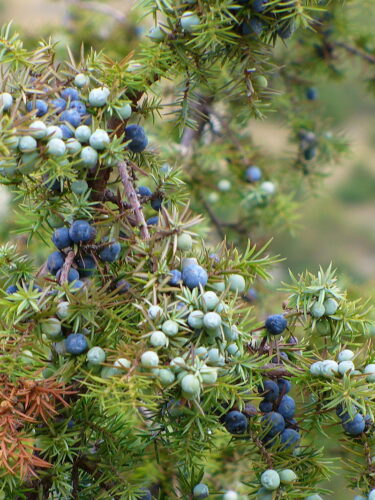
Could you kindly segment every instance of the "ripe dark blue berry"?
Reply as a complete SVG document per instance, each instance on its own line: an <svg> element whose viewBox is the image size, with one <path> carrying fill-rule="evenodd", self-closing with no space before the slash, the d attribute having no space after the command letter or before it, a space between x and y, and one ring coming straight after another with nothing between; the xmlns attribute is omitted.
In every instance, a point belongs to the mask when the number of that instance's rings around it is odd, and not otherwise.
<svg viewBox="0 0 375 500"><path fill-rule="evenodd" d="M152 208L156 211L159 211L161 208L163 199L159 197L152 200L151 199L151 204Z"/></svg>
<svg viewBox="0 0 375 500"><path fill-rule="evenodd" d="M271 402L275 402L279 395L279 388L276 382L275 382L271 380L265 380L263 384L263 387L261 386L258 387L258 392L263 394L264 396L264 401Z"/></svg>
<svg viewBox="0 0 375 500"><path fill-rule="evenodd" d="M256 13L260 13L264 11L266 7L268 0L254 0L252 7L252 11L253 9Z"/></svg>
<svg viewBox="0 0 375 500"><path fill-rule="evenodd" d="M77 100L73 100L70 105L70 109L73 109L78 112L80 116L82 116L86 114L87 112L85 104L81 101Z"/></svg>
<svg viewBox="0 0 375 500"><path fill-rule="evenodd" d="M296 407L295 402L293 398L287 395L284 395L281 400L277 410L284 418L284 419L288 419L293 418L295 413Z"/></svg>
<svg viewBox="0 0 375 500"><path fill-rule="evenodd" d="M224 424L227 430L232 434L243 434L247 431L248 422L246 416L242 413L238 411L231 411L226 415L224 420Z"/></svg>
<svg viewBox="0 0 375 500"><path fill-rule="evenodd" d="M64 263L65 259L65 258L64 254L58 251L56 251L49 255L49 256L47 260L47 267L50 273L54 275L60 270Z"/></svg>
<svg viewBox="0 0 375 500"><path fill-rule="evenodd" d="M316 156L317 152L316 148L315 147L311 147L305 150L304 151L304 157L307 161L311 160Z"/></svg>
<svg viewBox="0 0 375 500"><path fill-rule="evenodd" d="M279 356L275 355L272 359L271 362L275 364L283 363L285 361L289 360L289 358L286 352L281 351L279 354Z"/></svg>
<svg viewBox="0 0 375 500"><path fill-rule="evenodd" d="M102 249L100 253L99 254L100 258L105 262L112 262L116 261L119 257L121 251L121 247L120 243L116 242L114 242Z"/></svg>
<svg viewBox="0 0 375 500"><path fill-rule="evenodd" d="M131 288L131 284L126 280L124 279L120 279L122 280L117 281L115 286L119 294L123 294L127 293L130 289Z"/></svg>
<svg viewBox="0 0 375 500"><path fill-rule="evenodd" d="M318 93L317 89L313 87L310 87L306 89L306 96L308 100L316 100L318 97Z"/></svg>
<svg viewBox="0 0 375 500"><path fill-rule="evenodd" d="M287 322L286 318L283 317L285 316L278 314L280 315L274 315L270 316L266 319L265 326L268 332L269 333L273 335L280 335L285 330L287 326Z"/></svg>
<svg viewBox="0 0 375 500"><path fill-rule="evenodd" d="M138 498L140 499L138 500L152 500L152 496L150 491L147 489L143 488L142 491L142 496Z"/></svg>
<svg viewBox="0 0 375 500"><path fill-rule="evenodd" d="M244 300L251 303L255 302L258 298L258 296L257 291L253 288L249 288L247 292L243 295Z"/></svg>
<svg viewBox="0 0 375 500"><path fill-rule="evenodd" d="M26 104L26 108L28 112L30 112L36 109L37 110L36 115L37 117L41 117L45 115L47 113L48 109L48 104L44 101L40 99L36 99L35 101L28 101Z"/></svg>
<svg viewBox="0 0 375 500"><path fill-rule="evenodd" d="M7 286L6 293L9 295L16 293L18 290L18 286L16 285L10 285L8 288Z"/></svg>
<svg viewBox="0 0 375 500"><path fill-rule="evenodd" d="M131 124L125 128L125 140L130 141L127 147L131 152L138 153L144 151L148 144L148 139L142 126L135 124Z"/></svg>
<svg viewBox="0 0 375 500"><path fill-rule="evenodd" d="M61 98L56 98L51 101L52 106L54 107L57 113L61 112L65 110L67 104L65 100Z"/></svg>
<svg viewBox="0 0 375 500"><path fill-rule="evenodd" d="M152 191L146 186L139 186L137 190L137 191L140 196L152 196Z"/></svg>
<svg viewBox="0 0 375 500"><path fill-rule="evenodd" d="M190 265L183 269L182 274L182 278L184 285L191 289L201 286L205 286L208 280L208 275L205 269L198 265Z"/></svg>
<svg viewBox="0 0 375 500"><path fill-rule="evenodd" d="M76 262L79 273L81 277L87 277L91 276L94 272L97 266L95 261L93 257L89 255L85 255L85 256L76 258Z"/></svg>
<svg viewBox="0 0 375 500"><path fill-rule="evenodd" d="M349 418L344 418L342 424L345 431L352 436L357 436L361 434L365 429L365 427L366 423L364 418L361 414L357 413L351 420L350 416Z"/></svg>
<svg viewBox="0 0 375 500"><path fill-rule="evenodd" d="M280 394L284 395L291 391L291 385L292 385L290 381L286 379L280 378L277 383L278 385Z"/></svg>
<svg viewBox="0 0 375 500"><path fill-rule="evenodd" d="M90 225L87 221L83 220L78 220L73 222L69 230L69 235L71 239L74 243L85 242L89 241L95 238L96 232L95 228Z"/></svg>
<svg viewBox="0 0 375 500"><path fill-rule="evenodd" d="M158 216L154 216L146 220L147 225L157 225L159 220L159 217Z"/></svg>
<svg viewBox="0 0 375 500"><path fill-rule="evenodd" d="M265 414L261 419L264 429L267 430L267 434L269 437L273 437L280 433L284 431L285 427L285 421L283 417L280 413L274 412L270 412Z"/></svg>
<svg viewBox="0 0 375 500"><path fill-rule="evenodd" d="M78 127L80 125L81 121L81 115L74 109L69 109L64 111L63 111L60 117L60 120L68 123L74 127Z"/></svg>
<svg viewBox="0 0 375 500"><path fill-rule="evenodd" d="M88 343L86 337L82 334L78 333L76 334L71 334L65 339L65 343L66 351L70 354L74 355L78 355L84 353L88 348Z"/></svg>
<svg viewBox="0 0 375 500"><path fill-rule="evenodd" d="M259 410L264 413L268 413L273 411L273 403L268 401L263 400L259 405Z"/></svg>
<svg viewBox="0 0 375 500"><path fill-rule="evenodd" d="M78 100L79 98L79 93L76 88L68 87L61 92L61 97L65 99L66 100L70 99L70 101Z"/></svg>
<svg viewBox="0 0 375 500"><path fill-rule="evenodd" d="M71 246L72 242L69 235L69 229L65 227L62 227L55 230L53 235L52 237L52 241L58 249L62 249Z"/></svg>
<svg viewBox="0 0 375 500"><path fill-rule="evenodd" d="M63 139L68 139L73 137L74 136L74 132L72 128L65 124L63 124L59 126L60 130L61 130Z"/></svg>
<svg viewBox="0 0 375 500"><path fill-rule="evenodd" d="M298 444L301 438L299 433L295 430L291 428L287 428L281 433L280 440L282 445L281 448L283 450L290 449L290 448L294 449Z"/></svg>
<svg viewBox="0 0 375 500"><path fill-rule="evenodd" d="M168 285L173 286L178 286L181 281L182 277L182 273L178 270L174 269L176 270L171 270L169 274L172 276L168 282Z"/></svg>
<svg viewBox="0 0 375 500"><path fill-rule="evenodd" d="M71 267L69 271L67 277L68 283L79 280L80 276L78 271L76 269L72 268ZM62 270L60 269L57 273L56 275L56 279L59 280L61 275Z"/></svg>

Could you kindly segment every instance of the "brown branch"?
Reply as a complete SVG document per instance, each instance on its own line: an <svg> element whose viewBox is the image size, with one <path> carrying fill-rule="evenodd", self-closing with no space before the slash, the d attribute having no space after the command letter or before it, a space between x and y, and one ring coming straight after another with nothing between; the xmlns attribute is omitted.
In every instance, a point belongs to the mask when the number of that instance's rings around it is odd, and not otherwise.
<svg viewBox="0 0 375 500"><path fill-rule="evenodd" d="M120 177L127 197L130 204L133 209L137 225L140 227L141 235L142 239L149 239L150 237L149 231L145 220L141 205L131 179L129 175L126 161L121 161L118 166Z"/></svg>
<svg viewBox="0 0 375 500"><path fill-rule="evenodd" d="M263 365L260 369L266 373L270 376L281 377L287 377L293 375L293 373L289 370L287 366L283 365L276 365L271 363L269 364ZM302 372L305 370L302 368L293 367L295 368L293 369Z"/></svg>
<svg viewBox="0 0 375 500"><path fill-rule="evenodd" d="M109 5L106 5L96 1L72 0L67 0L70 5L80 8L96 12L110 16L118 22L126 26L128 23L126 16L122 12L115 8Z"/></svg>
<svg viewBox="0 0 375 500"><path fill-rule="evenodd" d="M362 50L350 45L345 42L341 42L335 41L337 42L331 42L332 45L342 48L348 52L361 58L372 64L375 64L375 56L368 54Z"/></svg>
<svg viewBox="0 0 375 500"><path fill-rule="evenodd" d="M202 197L201 201L211 220L215 226L217 232L222 240L225 238L225 234L222 228L222 226L221 222L217 217L209 205L203 197Z"/></svg>
<svg viewBox="0 0 375 500"><path fill-rule="evenodd" d="M75 252L70 250L65 260L64 264L62 268L61 275L59 279L59 283L62 284L67 281L68 281L68 275L73 262L75 257Z"/></svg>

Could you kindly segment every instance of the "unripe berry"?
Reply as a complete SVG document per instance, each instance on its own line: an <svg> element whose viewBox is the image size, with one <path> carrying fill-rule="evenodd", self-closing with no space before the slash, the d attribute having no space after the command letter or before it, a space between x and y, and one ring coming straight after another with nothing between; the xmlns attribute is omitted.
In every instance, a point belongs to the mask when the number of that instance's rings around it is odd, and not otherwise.
<svg viewBox="0 0 375 500"><path fill-rule="evenodd" d="M164 332L160 331L153 331L150 337L150 343L155 347L164 347L168 344L168 340Z"/></svg>
<svg viewBox="0 0 375 500"><path fill-rule="evenodd" d="M263 75L255 75L253 78L253 80L257 87L263 89L268 87L268 82L267 78Z"/></svg>
<svg viewBox="0 0 375 500"><path fill-rule="evenodd" d="M191 250L193 245L193 241L191 237L188 233L181 233L177 238L177 248L181 251L182 251L186 252Z"/></svg>
<svg viewBox="0 0 375 500"><path fill-rule="evenodd" d="M323 304L325 311L325 315L326 315L330 316L335 314L338 308L338 304L336 300L332 298L329 298L325 300Z"/></svg>
<svg viewBox="0 0 375 500"><path fill-rule="evenodd" d="M8 111L11 107L13 103L13 98L10 93L4 92L0 94L0 112L4 110L4 111Z"/></svg>
<svg viewBox="0 0 375 500"><path fill-rule="evenodd" d="M66 146L64 142L62 140L57 138L53 138L48 141L47 146L47 153L53 156L62 156L65 154L66 150Z"/></svg>
<svg viewBox="0 0 375 500"><path fill-rule="evenodd" d="M90 349L87 353L87 361L93 365L98 365L103 364L106 358L106 354L104 350L100 347L99 346L95 346Z"/></svg>
<svg viewBox="0 0 375 500"><path fill-rule="evenodd" d="M375 382L375 364L370 364L366 366L364 370L364 373L367 374L366 381L369 382Z"/></svg>
<svg viewBox="0 0 375 500"><path fill-rule="evenodd" d="M239 496L236 491L230 490L223 495L223 500L238 500L239 498Z"/></svg>
<svg viewBox="0 0 375 500"><path fill-rule="evenodd" d="M74 79L74 83L78 88L82 88L87 85L88 85L89 81L89 77L82 73L80 73L76 75Z"/></svg>
<svg viewBox="0 0 375 500"><path fill-rule="evenodd" d="M178 331L179 331L179 327L178 323L172 320L168 320L163 323L161 328L165 335L172 337L176 335L177 335Z"/></svg>
<svg viewBox="0 0 375 500"><path fill-rule="evenodd" d="M236 274L232 274L227 277L227 282L229 285L229 290L233 292L242 293L243 293L246 287L246 283L245 280L242 275Z"/></svg>
<svg viewBox="0 0 375 500"><path fill-rule="evenodd" d="M346 360L348 361L343 361L339 363L338 368L340 374L343 375L346 373L347 374L349 374L354 371L355 367L353 362L350 360Z"/></svg>
<svg viewBox="0 0 375 500"><path fill-rule="evenodd" d="M320 336L326 336L330 335L331 331L331 327L330 323L327 319L323 319L321 320L316 322L315 327Z"/></svg>
<svg viewBox="0 0 375 500"><path fill-rule="evenodd" d="M209 495L209 490L207 485L202 483L200 483L196 485L193 490L193 497L199 499L203 499L208 497Z"/></svg>
<svg viewBox="0 0 375 500"><path fill-rule="evenodd" d="M200 385L199 380L195 375L189 374L183 377L180 383L181 387L181 388L184 392L185 393L193 395L198 395L200 391Z"/></svg>
<svg viewBox="0 0 375 500"><path fill-rule="evenodd" d="M60 336L61 332L61 324L58 318L48 318L41 323L41 331L50 338L56 338Z"/></svg>
<svg viewBox="0 0 375 500"><path fill-rule="evenodd" d="M293 470L289 469L285 469L283 470L282 470L278 473L282 484L291 484L297 480L297 476Z"/></svg>
<svg viewBox="0 0 375 500"><path fill-rule="evenodd" d="M173 370L177 373L181 372L185 366L185 362L183 358L179 357L175 357L171 362L170 365Z"/></svg>
<svg viewBox="0 0 375 500"><path fill-rule="evenodd" d="M158 319L162 316L163 312L162 308L161 307L157 305L154 305L149 308L148 313L149 318L153 320Z"/></svg>
<svg viewBox="0 0 375 500"><path fill-rule="evenodd" d="M72 192L78 195L84 194L88 189L88 183L84 180L77 180L73 182L72 181L71 188Z"/></svg>
<svg viewBox="0 0 375 500"><path fill-rule="evenodd" d="M203 320L203 324L206 329L211 330L215 330L219 328L221 324L221 319L220 315L215 312L209 312L204 315Z"/></svg>
<svg viewBox="0 0 375 500"><path fill-rule="evenodd" d="M321 369L321 374L327 378L331 378L335 376L338 372L339 366L334 360L325 360L322 362Z"/></svg>
<svg viewBox="0 0 375 500"><path fill-rule="evenodd" d="M57 305L56 315L62 320L68 318L71 312L69 311L70 306L69 302L65 301L61 302Z"/></svg>
<svg viewBox="0 0 375 500"><path fill-rule="evenodd" d="M173 372L171 370L167 369L160 369L158 373L158 376L162 385L164 386L168 386L172 384L175 380L175 376Z"/></svg>
<svg viewBox="0 0 375 500"><path fill-rule="evenodd" d="M41 120L37 120L32 122L29 126L29 132L31 136L37 139L39 139L44 138L47 134L47 128L44 122L40 121Z"/></svg>
<svg viewBox="0 0 375 500"><path fill-rule="evenodd" d="M318 302L315 302L310 309L311 316L318 319L322 317L325 313L325 309L323 305Z"/></svg>
<svg viewBox="0 0 375 500"><path fill-rule="evenodd" d="M218 374L217 373L217 369L214 367L204 366L200 369L200 373L201 377L203 383L208 384L212 384L216 383Z"/></svg>
<svg viewBox="0 0 375 500"><path fill-rule="evenodd" d="M105 130L99 129L97 129L90 137L89 142L91 147L95 149L100 151L105 149L109 144L110 143L110 139L108 134Z"/></svg>
<svg viewBox="0 0 375 500"><path fill-rule="evenodd" d="M226 192L230 191L231 187L231 182L227 179L221 179L217 185L217 188L222 192Z"/></svg>
<svg viewBox="0 0 375 500"><path fill-rule="evenodd" d="M89 97L89 101L90 105L96 107L100 107L104 106L107 102L108 97L110 93L110 92L106 87L102 87L100 88L92 89L90 92Z"/></svg>
<svg viewBox="0 0 375 500"><path fill-rule="evenodd" d="M84 143L88 143L91 136L91 128L86 125L80 125L75 131L75 137L79 142Z"/></svg>
<svg viewBox="0 0 375 500"><path fill-rule="evenodd" d="M119 368L123 368L128 369L131 367L131 363L128 359L124 358L118 358L114 363L114 367Z"/></svg>
<svg viewBox="0 0 375 500"><path fill-rule="evenodd" d="M239 332L236 326L235 325L231 326L224 325L223 327L224 333L226 340L231 341L235 341L238 339L239 333Z"/></svg>
<svg viewBox="0 0 375 500"><path fill-rule="evenodd" d="M368 496L368 500L375 500L375 489L372 489L369 494Z"/></svg>
<svg viewBox="0 0 375 500"><path fill-rule="evenodd" d="M219 303L219 299L215 292L211 291L207 291L201 296L202 303L206 308L206 309L210 311L214 310Z"/></svg>
<svg viewBox="0 0 375 500"><path fill-rule="evenodd" d="M142 366L146 368L150 368L157 367L159 363L159 358L156 352L152 351L147 351L142 354L141 358L141 362Z"/></svg>
<svg viewBox="0 0 375 500"><path fill-rule="evenodd" d="M21 152L28 153L34 151L37 147L37 143L35 139L31 136L24 136L20 138L18 147Z"/></svg>
<svg viewBox="0 0 375 500"><path fill-rule="evenodd" d="M260 480L261 484L267 489L271 491L273 491L277 489L280 485L280 477L276 470L270 469L268 469L262 473Z"/></svg>
<svg viewBox="0 0 375 500"><path fill-rule="evenodd" d="M58 138L56 139L61 139L63 138L63 134L61 128L57 126L53 125L46 127L46 133L45 137L49 139Z"/></svg>
<svg viewBox="0 0 375 500"><path fill-rule="evenodd" d="M225 364L225 360L224 356L220 354L220 352L218 348L212 348L208 350L207 355L207 363L208 363L215 366L222 366Z"/></svg>
<svg viewBox="0 0 375 500"><path fill-rule="evenodd" d="M272 195L276 192L276 188L275 184L270 181L266 181L261 184L261 190L266 194L271 196Z"/></svg>
<svg viewBox="0 0 375 500"><path fill-rule="evenodd" d="M204 314L203 312L199 310L195 310L190 313L187 319L187 321L190 327L194 329L199 329L203 327L203 320Z"/></svg>
<svg viewBox="0 0 375 500"><path fill-rule="evenodd" d="M194 31L196 27L200 24L200 20L198 16L193 12L189 11L185 11L182 16L181 19L181 25L182 29L188 32L190 32Z"/></svg>
<svg viewBox="0 0 375 500"><path fill-rule="evenodd" d="M341 351L338 356L338 360L339 362L351 360L355 357L354 352L348 349L344 349L346 350Z"/></svg>
<svg viewBox="0 0 375 500"><path fill-rule="evenodd" d="M128 103L125 104L121 106L122 107L117 108L117 112L122 119L125 120L129 119L132 113L132 109L130 104Z"/></svg>
<svg viewBox="0 0 375 500"><path fill-rule="evenodd" d="M81 151L82 147L81 143L76 139L75 138L71 138L66 141L66 148L69 153L74 154L75 154Z"/></svg>

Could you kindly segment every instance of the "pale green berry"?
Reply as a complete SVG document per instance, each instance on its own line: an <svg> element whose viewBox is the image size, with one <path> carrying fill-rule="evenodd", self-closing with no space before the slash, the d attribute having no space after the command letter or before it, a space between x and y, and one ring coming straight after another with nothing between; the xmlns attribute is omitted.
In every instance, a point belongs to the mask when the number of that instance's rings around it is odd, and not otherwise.
<svg viewBox="0 0 375 500"><path fill-rule="evenodd" d="M118 369L114 367L106 366L105 365L102 369L100 374L102 378L107 379L119 374L120 373Z"/></svg>
<svg viewBox="0 0 375 500"><path fill-rule="evenodd" d="M132 114L132 109L130 104L128 103L125 104L120 107L116 109L120 117L124 120L125 120L129 119Z"/></svg>
<svg viewBox="0 0 375 500"><path fill-rule="evenodd" d="M96 107L100 107L104 106L107 102L108 97L110 93L110 91L105 87L99 87L101 88L96 88L91 90L89 94L89 101L90 105Z"/></svg>
<svg viewBox="0 0 375 500"><path fill-rule="evenodd" d="M88 143L91 136L91 128L86 125L80 125L75 131L75 137L79 142L84 143Z"/></svg>
<svg viewBox="0 0 375 500"><path fill-rule="evenodd" d="M57 156L59 157L64 155L66 151L66 146L63 140L57 138L53 138L48 141L47 146L47 153L53 156Z"/></svg>
<svg viewBox="0 0 375 500"><path fill-rule="evenodd" d="M235 341L238 339L239 333L239 332L236 326L235 325L231 326L227 325L224 325L223 329L224 331L224 335L227 341Z"/></svg>
<svg viewBox="0 0 375 500"><path fill-rule="evenodd" d="M203 483L200 483L196 485L193 490L193 497L197 499L203 499L208 497L209 495L209 490L207 485Z"/></svg>
<svg viewBox="0 0 375 500"><path fill-rule="evenodd" d="M31 136L37 139L39 139L44 138L47 134L47 128L44 122L39 120L37 120L32 122L29 126L29 132Z"/></svg>
<svg viewBox="0 0 375 500"><path fill-rule="evenodd" d="M239 498L239 497L238 493L232 490L228 490L223 496L223 500L238 500Z"/></svg>
<svg viewBox="0 0 375 500"><path fill-rule="evenodd" d="M179 324L172 320L168 320L163 323L161 328L164 333L168 336L174 337L173 336L177 335L177 334L179 330Z"/></svg>
<svg viewBox="0 0 375 500"><path fill-rule="evenodd" d="M88 183L84 180L77 180L73 182L72 181L71 188L72 192L78 195L84 194L88 189Z"/></svg>
<svg viewBox="0 0 375 500"><path fill-rule="evenodd" d="M175 376L173 372L171 370L167 369L160 369L158 375L159 378L162 385L164 386L168 386L172 384L175 380Z"/></svg>
<svg viewBox="0 0 375 500"><path fill-rule="evenodd" d="M181 25L184 31L190 32L194 31L199 24L200 24L200 20L198 16L193 12L189 11L185 11L182 16L181 19Z"/></svg>
<svg viewBox="0 0 375 500"><path fill-rule="evenodd" d="M202 296L202 303L206 308L206 309L210 311L214 310L219 303L219 299L215 292L211 291L206 291Z"/></svg>
<svg viewBox="0 0 375 500"><path fill-rule="evenodd" d="M368 500L368 497L365 497L361 495L356 495L353 500Z"/></svg>
<svg viewBox="0 0 375 500"><path fill-rule="evenodd" d="M195 355L201 358L202 358L206 357L207 353L207 348L203 346L201 346L195 349Z"/></svg>
<svg viewBox="0 0 375 500"><path fill-rule="evenodd" d="M62 139L63 137L63 133L60 127L53 125L46 127L46 132L45 137L49 139L57 138L58 139Z"/></svg>
<svg viewBox="0 0 375 500"><path fill-rule="evenodd" d="M217 203L220 197L218 193L214 191L210 193L209 192L207 199L208 202L212 204Z"/></svg>
<svg viewBox="0 0 375 500"><path fill-rule="evenodd" d="M322 375L328 378L331 378L335 376L338 372L338 364L336 361L332 360L324 360L322 363L321 367L321 371Z"/></svg>
<svg viewBox="0 0 375 500"><path fill-rule="evenodd" d="M323 500L321 496L318 494L312 494L314 495L309 495L309 496L304 499L306 500Z"/></svg>
<svg viewBox="0 0 375 500"><path fill-rule="evenodd" d="M375 382L375 364L370 364L366 366L364 370L364 373L367 374L366 381L369 382Z"/></svg>
<svg viewBox="0 0 375 500"><path fill-rule="evenodd" d="M317 331L320 336L325 336L330 335L331 331L331 326L329 321L325 319L323 319L321 320L316 322L315 327Z"/></svg>
<svg viewBox="0 0 375 500"><path fill-rule="evenodd" d="M263 75L255 75L253 78L253 80L257 87L263 89L268 87L268 82L267 78Z"/></svg>
<svg viewBox="0 0 375 500"><path fill-rule="evenodd" d="M33 360L33 353L29 350L26 350L22 351L20 356L19 357L20 362L24 364L28 364L28 365L32 364Z"/></svg>
<svg viewBox="0 0 375 500"><path fill-rule="evenodd" d="M206 362L215 366L221 366L225 364L225 359L220 353L219 349L217 348L212 348L208 350L207 355L207 360Z"/></svg>
<svg viewBox="0 0 375 500"><path fill-rule="evenodd" d="M282 484L290 484L296 481L297 480L297 476L293 470L289 469L284 469L279 472L280 480Z"/></svg>
<svg viewBox="0 0 375 500"><path fill-rule="evenodd" d="M148 310L148 316L151 320L155 320L160 318L162 316L163 312L162 308L161 307L157 305L152 305Z"/></svg>
<svg viewBox="0 0 375 500"><path fill-rule="evenodd" d="M216 368L207 366L203 366L200 370L200 372L201 378L203 383L208 384L215 384L218 376Z"/></svg>
<svg viewBox="0 0 375 500"><path fill-rule="evenodd" d="M23 174L27 174L32 172L35 168L35 164L38 160L39 159L39 155L36 151L32 153L26 153L22 155L21 159L21 163L18 167L18 170Z"/></svg>
<svg viewBox="0 0 375 500"><path fill-rule="evenodd" d="M8 136L8 137L4 139L4 143L8 148L12 150L16 150L18 148L19 144L20 137L19 137L15 135L11 135L13 136Z"/></svg>
<svg viewBox="0 0 375 500"><path fill-rule="evenodd" d="M227 282L229 285L229 290L233 292L242 293L243 293L246 287L246 283L244 277L238 274L232 274L227 277Z"/></svg>
<svg viewBox="0 0 375 500"><path fill-rule="evenodd" d="M109 135L108 134L105 130L101 129L96 129L90 137L89 142L90 146L96 150L103 150L109 145L110 141Z"/></svg>
<svg viewBox="0 0 375 500"><path fill-rule="evenodd" d="M61 332L61 323L59 319L55 318L49 318L42 321L41 326L41 331L50 338L55 338L60 336Z"/></svg>
<svg viewBox="0 0 375 500"><path fill-rule="evenodd" d="M262 485L267 489L272 491L277 489L280 485L280 477L276 470L270 469L268 469L262 473L260 480Z"/></svg>
<svg viewBox="0 0 375 500"><path fill-rule="evenodd" d="M221 313L228 310L228 308L223 302L219 302L219 303L216 307L216 312L220 314Z"/></svg>
<svg viewBox="0 0 375 500"><path fill-rule="evenodd" d="M131 367L131 363L128 359L124 358L118 358L114 363L114 367L119 368L123 368L128 369Z"/></svg>
<svg viewBox="0 0 375 500"><path fill-rule="evenodd" d="M325 310L325 314L329 316L334 315L336 312L338 308L338 304L336 300L332 298L327 298L323 304Z"/></svg>
<svg viewBox="0 0 375 500"><path fill-rule="evenodd" d="M178 382L182 382L181 381L185 376L189 374L189 372L185 370L182 370L177 373L177 378Z"/></svg>
<svg viewBox="0 0 375 500"><path fill-rule="evenodd" d="M4 92L0 94L0 112L4 110L4 111L8 111L11 107L13 103L13 98L10 93Z"/></svg>
<svg viewBox="0 0 375 500"><path fill-rule="evenodd" d="M191 250L193 245L193 241L191 236L187 233L181 233L177 238L177 246L178 250L185 252Z"/></svg>
<svg viewBox="0 0 375 500"><path fill-rule="evenodd" d="M233 344L229 344L226 348L226 352L227 351L229 355L234 356L238 356L240 355L240 351L238 347L235 343L231 343Z"/></svg>
<svg viewBox="0 0 375 500"><path fill-rule="evenodd" d="M148 37L154 41L161 41L163 40L165 35L164 33L159 26L158 26L151 28L151 29L148 34Z"/></svg>
<svg viewBox="0 0 375 500"><path fill-rule="evenodd" d="M208 330L216 330L220 327L221 323L221 317L218 313L214 312L209 312L204 315L203 319L203 323L204 327Z"/></svg>
<svg viewBox="0 0 375 500"><path fill-rule="evenodd" d="M63 218L56 214L52 214L47 217L47 221L49 225L53 228L58 228L63 226L64 224Z"/></svg>
<svg viewBox="0 0 375 500"><path fill-rule="evenodd" d="M346 373L350 373L349 374L354 371L355 367L353 362L350 360L346 360L348 361L343 361L339 363L338 367L339 371L340 374L343 375Z"/></svg>
<svg viewBox="0 0 375 500"><path fill-rule="evenodd" d="M276 188L275 184L269 181L265 181L260 186L262 191L266 194L270 196L274 194L276 192Z"/></svg>
<svg viewBox="0 0 375 500"><path fill-rule="evenodd" d="M161 331L153 331L150 337L150 343L155 347L164 347L168 344L168 340L165 334Z"/></svg>
<svg viewBox="0 0 375 500"><path fill-rule="evenodd" d="M159 358L156 352L152 351L147 351L142 354L141 359L141 365L146 368L153 368L158 366L159 362Z"/></svg>
<svg viewBox="0 0 375 500"><path fill-rule="evenodd" d="M91 348L90 348L88 352L86 357L87 361L93 365L98 365L104 362L106 358L106 354L104 350L100 347L99 346L95 346Z"/></svg>
<svg viewBox="0 0 375 500"><path fill-rule="evenodd" d="M176 357L171 361L170 365L173 370L177 373L181 372L186 365L184 359L180 357Z"/></svg>
<svg viewBox="0 0 375 500"><path fill-rule="evenodd" d="M368 496L368 500L375 500L375 489L372 489L369 494Z"/></svg>
<svg viewBox="0 0 375 500"><path fill-rule="evenodd" d="M344 349L346 350L341 351L338 356L338 360L339 362L351 360L353 359L355 355L354 352L348 349Z"/></svg>
<svg viewBox="0 0 375 500"><path fill-rule="evenodd" d="M203 327L203 320L204 314L202 311L198 310L193 310L189 315L187 319L187 322L190 327L194 329L199 329Z"/></svg>
<svg viewBox="0 0 375 500"><path fill-rule="evenodd" d="M218 292L222 292L224 291L226 287L224 282L215 282L211 284L211 288L212 288Z"/></svg>
<svg viewBox="0 0 375 500"><path fill-rule="evenodd" d="M96 150L90 146L86 146L81 150L80 157L84 165L87 166L92 167L96 165L98 161L98 154Z"/></svg>
<svg viewBox="0 0 375 500"><path fill-rule="evenodd" d="M262 489L258 490L256 499L259 500L273 500L274 496L272 491L268 490L265 488L260 488Z"/></svg>
<svg viewBox="0 0 375 500"><path fill-rule="evenodd" d="M226 192L230 191L230 190L232 186L230 181L226 179L221 179L217 185L218 190L222 192Z"/></svg>
<svg viewBox="0 0 375 500"><path fill-rule="evenodd" d="M82 88L89 84L89 77L82 73L80 73L76 75L74 79L74 83L78 88Z"/></svg>
<svg viewBox="0 0 375 500"><path fill-rule="evenodd" d="M319 361L318 362L314 362L310 367L310 373L314 376L321 376L322 374L322 372L323 362Z"/></svg>
<svg viewBox="0 0 375 500"><path fill-rule="evenodd" d="M28 153L35 151L37 147L37 142L33 137L29 135L30 136L23 136L20 138L18 147L21 152Z"/></svg>
<svg viewBox="0 0 375 500"><path fill-rule="evenodd" d="M190 266L197 266L198 264L197 259L195 258L183 258L182 261L182 269L184 269Z"/></svg>
<svg viewBox="0 0 375 500"><path fill-rule="evenodd" d="M70 306L69 302L65 301L61 302L57 305L56 315L62 320L68 318L71 313L70 308Z"/></svg>
<svg viewBox="0 0 375 500"><path fill-rule="evenodd" d="M322 317L325 313L325 309L323 305L318 302L315 302L310 309L310 313L313 318L317 318L318 319Z"/></svg>
<svg viewBox="0 0 375 500"><path fill-rule="evenodd" d="M69 138L66 142L66 148L69 153L73 154L77 153L81 151L82 147L81 143L76 139L74 138Z"/></svg>
<svg viewBox="0 0 375 500"><path fill-rule="evenodd" d="M200 385L199 380L195 375L189 374L184 377L183 378L180 383L181 387L184 392L192 395L196 395L199 393L200 389Z"/></svg>

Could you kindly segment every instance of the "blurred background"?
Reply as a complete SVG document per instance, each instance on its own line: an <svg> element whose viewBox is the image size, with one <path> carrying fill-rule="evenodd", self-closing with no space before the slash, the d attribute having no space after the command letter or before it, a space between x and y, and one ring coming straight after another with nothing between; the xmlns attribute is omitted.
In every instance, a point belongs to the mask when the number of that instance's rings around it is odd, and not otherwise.
<svg viewBox="0 0 375 500"><path fill-rule="evenodd" d="M275 231L272 252L280 254L287 259L274 271L274 284L279 284L281 279L287 279L288 268L297 273L308 268L314 273L319 265L325 267L332 261L344 278L345 284L353 293L370 298L375 289L375 100L366 91L367 82L361 76L361 66L350 59L350 75L347 80L327 83L323 81L318 88L320 97L315 105L321 107L322 114L333 130L338 131L349 140L351 151L340 164L328 165L329 174L318 191L302 202L301 229L293 236L284 231ZM136 9L132 9L135 2L125 1L90 2L91 10L83 8L88 3L75 0L0 0L0 25L13 20L15 27L21 29L30 45L43 36L61 42L61 51L67 43L77 50L80 44L92 45L98 50L102 49L114 57L128 52L137 46L147 27ZM275 158L291 154L294 146L288 142L287 128L272 114L266 121L249 121L249 127L256 145ZM1 188L0 209L0 242L8 241L14 216L10 209L11 197L5 188ZM336 491L332 498L346 500L354 496L343 487L341 475L337 475L328 486ZM374 25L374 18L364 13L363 22Z"/></svg>

